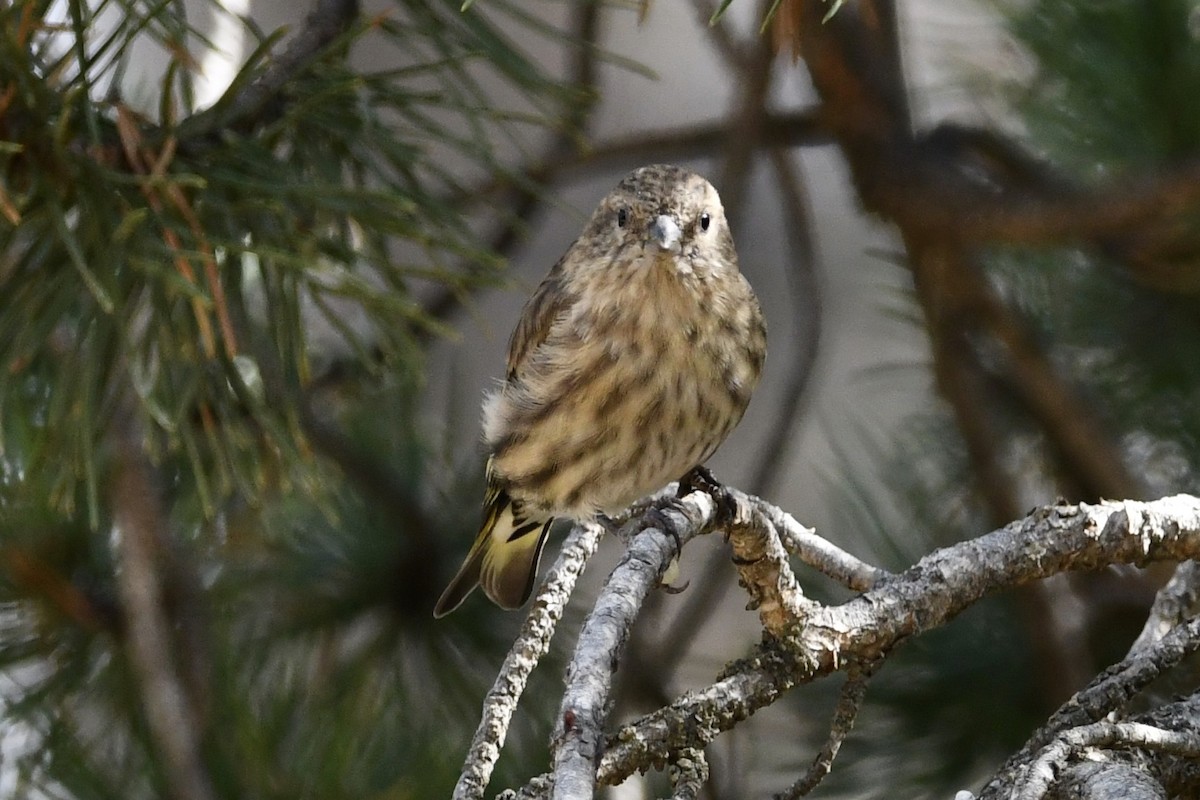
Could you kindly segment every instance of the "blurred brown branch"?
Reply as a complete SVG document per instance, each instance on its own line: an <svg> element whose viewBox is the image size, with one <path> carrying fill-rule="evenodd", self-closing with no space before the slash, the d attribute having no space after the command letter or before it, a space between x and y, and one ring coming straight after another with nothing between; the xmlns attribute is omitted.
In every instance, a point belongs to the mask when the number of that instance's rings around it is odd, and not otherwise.
<svg viewBox="0 0 1200 800"><path fill-rule="evenodd" d="M922 130L910 115L892 0L872 0L846 5L825 22L826 6L817 0L794 0L781 7L777 32L803 58L820 99L819 114L839 145L864 208L896 226L904 244L930 343L936 386L949 405L969 457L977 493L995 525L1018 516L1027 503L1013 454L1013 412L1035 432L1049 469L1038 495L1082 500L1147 497L1145 482L1130 469L1120 438L1104 414L1055 365L1023 317L993 286L981 262L989 247L1087 247L1122 259L1134 277L1160 287L1166 281L1154 255L1177 253L1190 233L1178 223L1184 213L1200 208L1200 162L1189 162L1155 174L1119 176L1104 184L1080 186L1012 140L992 131L946 123ZM1044 695L1055 704L1084 682L1094 666L1082 625L1056 626L1055 608L1070 583L1043 584L1019 596L1040 661ZM1190 291L1194 285L1170 262L1171 291Z"/></svg>
<svg viewBox="0 0 1200 800"><path fill-rule="evenodd" d="M116 415L113 442L119 460L111 493L118 563L117 582L124 619L124 635L134 673L140 685L143 710L151 736L163 759L167 793L178 800L210 800L216 796L200 752L203 728L203 698L197 696L195 681L188 683L188 674L196 674L197 664L183 665L174 655L180 651L172 631L188 636L190 626L181 620L196 613L192 608L170 616L164 587L179 571L170 567L167 516L159 500L153 472L143 448L141 430L132 399L127 399ZM204 652L195 636L189 636L186 660L203 661Z"/></svg>

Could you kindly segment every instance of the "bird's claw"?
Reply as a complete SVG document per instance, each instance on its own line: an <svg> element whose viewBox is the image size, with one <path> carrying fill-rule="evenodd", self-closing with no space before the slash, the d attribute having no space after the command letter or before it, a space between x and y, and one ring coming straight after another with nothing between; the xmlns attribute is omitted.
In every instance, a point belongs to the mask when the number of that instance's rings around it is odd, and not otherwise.
<svg viewBox="0 0 1200 800"><path fill-rule="evenodd" d="M730 526L736 516L736 502L727 488L717 480L706 466L700 465L693 468L679 480L676 497L681 498L693 491L701 491L710 496L715 503L715 521L718 527L725 529L727 539Z"/></svg>
<svg viewBox="0 0 1200 800"><path fill-rule="evenodd" d="M654 527L670 536L674 543L675 547L675 558L678 558L681 553L682 547L682 542L678 534L675 529L675 525L669 520L663 510L657 507L651 507L645 514L645 518L652 524L648 527Z"/></svg>

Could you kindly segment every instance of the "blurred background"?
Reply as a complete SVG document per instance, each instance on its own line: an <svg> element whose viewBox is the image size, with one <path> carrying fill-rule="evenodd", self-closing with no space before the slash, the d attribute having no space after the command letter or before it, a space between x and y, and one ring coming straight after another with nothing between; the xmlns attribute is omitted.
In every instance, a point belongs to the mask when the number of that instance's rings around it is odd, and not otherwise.
<svg viewBox="0 0 1200 800"><path fill-rule="evenodd" d="M712 0L607 3L512 0L371 2L35 0L0 4L0 693L0 794L24 798L417 798L449 796L488 687L521 619L476 598L435 624L431 606L474 538L483 486L478 403L502 371L507 339L527 295L570 243L597 202L630 168L661 161L688 164L718 185L730 217L742 266L763 303L771 337L765 377L744 421L710 464L719 479L765 497L862 559L899 571L932 549L989 531L1053 499L1150 498L1193 489L1200 456L1200 231L1193 163L1200 143L1200 5L1189 0L1012 2L850 0L825 24L829 6L803 0L733 2L713 25ZM872 683L861 718L817 797L939 797L978 785L1061 701L1127 649L1165 575L1118 572L1060 578L982 602L947 627L901 648ZM638 716L711 679L761 637L719 537L705 537L683 554L684 593L651 598L622 665L614 722ZM798 689L710 746L709 799L760 797L790 785L822 746L838 685L828 682ZM524 700L492 787L516 786L547 769L547 741L575 628L621 548L606 541ZM621 800L667 793L661 774L604 791ZM836 603L846 592L800 569L810 595Z"/></svg>

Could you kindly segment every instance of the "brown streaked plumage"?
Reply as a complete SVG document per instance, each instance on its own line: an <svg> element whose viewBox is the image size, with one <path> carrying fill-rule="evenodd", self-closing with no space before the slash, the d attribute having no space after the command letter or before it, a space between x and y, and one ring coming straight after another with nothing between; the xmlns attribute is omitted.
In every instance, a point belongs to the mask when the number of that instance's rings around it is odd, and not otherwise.
<svg viewBox="0 0 1200 800"><path fill-rule="evenodd" d="M490 451L483 525L462 567L437 603L435 616L449 614L478 584L501 608L516 608L528 599L550 522L559 515L577 519L616 512L705 462L740 420L757 384L766 352L765 325L754 293L738 269L734 245L717 192L702 176L675 166L653 165L633 171L601 202L581 234L531 296L510 340L505 381L484 400L484 437Z"/></svg>

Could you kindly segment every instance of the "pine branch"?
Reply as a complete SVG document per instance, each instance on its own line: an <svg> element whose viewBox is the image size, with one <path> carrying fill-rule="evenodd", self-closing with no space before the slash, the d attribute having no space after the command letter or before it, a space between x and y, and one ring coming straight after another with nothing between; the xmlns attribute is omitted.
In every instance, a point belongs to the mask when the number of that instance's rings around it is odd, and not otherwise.
<svg viewBox="0 0 1200 800"><path fill-rule="evenodd" d="M1162 640L1180 625L1195 615L1200 598L1200 561L1185 561L1178 566L1169 582L1157 594L1143 629L1131 648L1131 653L1147 650Z"/></svg>
<svg viewBox="0 0 1200 800"><path fill-rule="evenodd" d="M849 734L865 699L867 686L873 671L870 664L863 669L855 665L849 669L845 682L841 688L826 743L805 774L786 790L776 795L774 800L795 800L808 794L820 784L830 771L841 745Z"/></svg>
<svg viewBox="0 0 1200 800"><path fill-rule="evenodd" d="M1003 797L1009 786L1020 781L1036 756L1069 731L1087 727L1111 714L1120 713L1129 701L1148 685L1200 649L1200 619L1193 619L1174 628L1153 645L1135 646L1124 660L1106 670L1064 704L997 773L985 788L981 796Z"/></svg>
<svg viewBox="0 0 1200 800"><path fill-rule="evenodd" d="M703 532L714 516L713 500L695 491L669 508L654 509L652 520L643 515L640 532L633 538L624 556L605 584L597 601L582 628L566 677L566 684L554 739L554 800L590 797L594 794L595 764L604 742L603 728L610 705L614 664L619 660L633 624L647 595L661 580L670 562L691 537Z"/></svg>
<svg viewBox="0 0 1200 800"><path fill-rule="evenodd" d="M359 14L359 0L317 0L312 11L308 14L301 28L282 52L272 58L270 65L256 78L229 97L181 122L173 133L181 142L181 147L191 154L201 150L206 142L213 143L225 132L246 132L255 127L269 124L280 117L286 108L283 96L284 86L314 62L327 47L348 30Z"/></svg>
<svg viewBox="0 0 1200 800"><path fill-rule="evenodd" d="M482 798L505 741L510 723L530 675L542 657L548 652L551 639L577 581L591 556L595 553L604 529L596 524L584 524L574 528L564 543L559 556L538 592L532 609L518 637L502 665L498 677L485 698L482 717L469 749L460 778L453 793L453 800L476 800Z"/></svg>
<svg viewBox="0 0 1200 800"><path fill-rule="evenodd" d="M558 740L560 769L505 797L545 797L553 784L555 797L588 797L594 784L617 784L635 772L664 767L687 749L702 748L722 731L729 730L794 686L845 669L873 668L906 639L939 627L986 595L1068 571L1092 570L1119 563L1138 564L1200 556L1200 499L1182 495L1148 503L1130 501L1044 507L998 531L931 554L903 573L880 580L875 587L839 606L822 606L808 601L794 618L767 634L751 656L730 664L716 682L704 689L688 692L673 703L617 730L601 744L605 691L592 692L584 704L568 688L569 703L564 700L563 739ZM589 685L607 685L617 652L610 634L594 646L581 641L570 674L586 672ZM672 550L663 534L653 534L654 552L645 575L659 575ZM678 528L670 511L674 532L684 541L712 524L707 510ZM608 609L630 585L613 580L597 601L597 609ZM750 529L736 522L730 528L731 537L772 536L769 528ZM768 580L751 588L751 594L779 597L778 581ZM595 616L624 629L636 607L609 618L607 610ZM756 511L735 494L736 520L752 518ZM600 755L594 775L590 774L592 753ZM733 544L735 552L747 542Z"/></svg>

